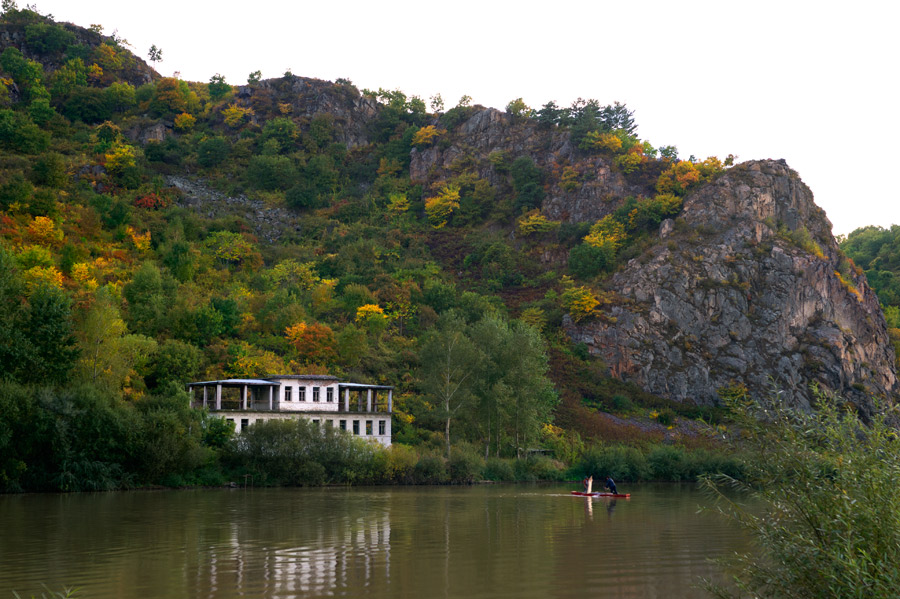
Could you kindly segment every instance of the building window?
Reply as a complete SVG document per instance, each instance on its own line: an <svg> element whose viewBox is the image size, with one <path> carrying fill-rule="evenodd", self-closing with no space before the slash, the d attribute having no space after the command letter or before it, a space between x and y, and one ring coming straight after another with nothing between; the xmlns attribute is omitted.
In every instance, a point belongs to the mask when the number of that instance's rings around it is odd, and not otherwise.
<svg viewBox="0 0 900 599"><path fill-rule="evenodd" d="M371 436L373 433L373 422L372 420L368 420L367 422L366 420L366 428L365 428L367 436Z"/></svg>
<svg viewBox="0 0 900 599"><path fill-rule="evenodd" d="M326 389L326 401L330 403L331 402L333 402L334 398L334 389L330 387L329 387L327 388Z"/></svg>
<svg viewBox="0 0 900 599"><path fill-rule="evenodd" d="M288 386L289 387L285 387L284 392L284 399L287 403L292 401L292 388Z"/></svg>
<svg viewBox="0 0 900 599"><path fill-rule="evenodd" d="M360 433L359 421L354 419L353 424L353 434L355 435L359 435Z"/></svg>
<svg viewBox="0 0 900 599"><path fill-rule="evenodd" d="M298 386L298 401L305 402L306 400L306 389L304 386L300 386L299 388Z"/></svg>
<svg viewBox="0 0 900 599"><path fill-rule="evenodd" d="M379 422L379 435L384 436L386 433L386 421L382 420L380 421Z"/></svg>
<svg viewBox="0 0 900 599"><path fill-rule="evenodd" d="M315 402L319 402L319 394L320 388L318 387L313 387L312 390L312 401Z"/></svg>
<svg viewBox="0 0 900 599"><path fill-rule="evenodd" d="M339 428L342 430L346 431L347 429L347 421L342 419L342 420L339 421Z"/></svg>
<svg viewBox="0 0 900 599"><path fill-rule="evenodd" d="M312 422L315 426L319 426L320 422L319 419L313 419Z"/></svg>
<svg viewBox="0 0 900 599"><path fill-rule="evenodd" d="M249 426L249 419L241 419L241 431Z"/></svg>

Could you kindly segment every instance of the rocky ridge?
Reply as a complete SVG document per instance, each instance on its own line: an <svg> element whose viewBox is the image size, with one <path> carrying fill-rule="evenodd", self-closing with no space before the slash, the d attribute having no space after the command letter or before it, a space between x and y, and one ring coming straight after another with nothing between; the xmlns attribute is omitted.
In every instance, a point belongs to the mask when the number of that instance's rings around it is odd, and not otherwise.
<svg viewBox="0 0 900 599"><path fill-rule="evenodd" d="M868 406L870 394L890 396L898 389L893 352L879 302L864 278L840 252L823 211L815 205L811 191L783 161L752 161L736 166L687 197L679 220L663 222L658 243L613 276L608 286L622 298L598 320L579 324L567 320L567 332L574 341L587 344L591 352L604 360L613 375L637 383L649 392L680 401L690 400L703 404L717 403L722 391L746 389L756 395L778 391L791 406L808 407L812 399L812 384L841 395L861 407Z"/></svg>
<svg viewBox="0 0 900 599"><path fill-rule="evenodd" d="M498 172L489 159L492 153L503 152L513 159L528 155L547 175L544 182L547 195L542 206L542 213L550 219L571 222L595 221L610 213L619 205L618 201L630 195L651 195L653 191L646 186L630 182L601 155L585 156L578 154L567 131L541 128L531 120L510 115L495 109L478 106L471 109L471 115L449 132L450 143L444 144L439 143L426 149L413 149L411 153L410 176L414 182L432 184L447 178L454 170L458 162L464 159L473 159L475 173L495 186L504 184L507 176ZM579 183L576 189L569 191L561 187L559 178L555 173L565 166L570 166L578 173ZM436 119L432 124L440 127L440 121Z"/></svg>

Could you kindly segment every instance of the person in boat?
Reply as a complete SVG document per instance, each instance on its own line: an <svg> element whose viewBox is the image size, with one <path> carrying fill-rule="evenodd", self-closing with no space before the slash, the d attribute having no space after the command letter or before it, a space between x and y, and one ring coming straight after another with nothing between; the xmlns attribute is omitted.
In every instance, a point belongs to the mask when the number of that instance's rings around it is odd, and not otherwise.
<svg viewBox="0 0 900 599"><path fill-rule="evenodd" d="M592 483L593 479L592 475L589 477L585 477L582 481L583 489L585 493L590 493L591 491Z"/></svg>
<svg viewBox="0 0 900 599"><path fill-rule="evenodd" d="M610 476L606 476L606 483L605 485L608 490L613 494L617 494L616 484Z"/></svg>

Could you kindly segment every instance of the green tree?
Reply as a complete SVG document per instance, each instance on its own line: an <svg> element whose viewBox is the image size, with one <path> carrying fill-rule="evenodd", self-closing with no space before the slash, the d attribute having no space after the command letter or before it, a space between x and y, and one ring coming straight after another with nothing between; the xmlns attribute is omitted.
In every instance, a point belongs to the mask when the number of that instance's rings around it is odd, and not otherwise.
<svg viewBox="0 0 900 599"><path fill-rule="evenodd" d="M231 85L227 84L224 77L220 74L217 73L211 77L208 87L210 98L216 101L221 99L228 95L232 90Z"/></svg>
<svg viewBox="0 0 900 599"><path fill-rule="evenodd" d="M221 136L213 136L205 139L198 144L197 149L197 160L203 166L209 168L214 167L222 163L228 157L229 151L229 146L227 140Z"/></svg>
<svg viewBox="0 0 900 599"><path fill-rule="evenodd" d="M167 310L168 295L161 272L157 266L151 262L147 262L136 271L131 281L122 288L122 295L127 302L126 319L130 329L136 332L150 336L154 336L162 326L163 318Z"/></svg>
<svg viewBox="0 0 900 599"><path fill-rule="evenodd" d="M83 379L97 386L116 392L122 388L128 378L135 375L146 366L157 347L156 341L142 335L130 335L118 309L106 293L101 293L85 315L78 328L78 334L81 350L81 358L79 362L79 370Z"/></svg>
<svg viewBox="0 0 900 599"><path fill-rule="evenodd" d="M148 59L152 62L156 63L161 61L162 57L163 51L154 44L150 48L148 52Z"/></svg>
<svg viewBox="0 0 900 599"><path fill-rule="evenodd" d="M516 208L526 210L539 207L544 197L544 191L541 185L542 173L529 156L521 156L512 163L510 170L513 187L516 193Z"/></svg>
<svg viewBox="0 0 900 599"><path fill-rule="evenodd" d="M289 190L297 180L297 170L289 157L277 155L258 155L251 158L247 171L247 179L255 188L267 190Z"/></svg>
<svg viewBox="0 0 900 599"><path fill-rule="evenodd" d="M472 327L471 338L484 356L479 365L478 380L472 387L477 399L477 428L480 429L486 457L493 447L498 458L503 446L511 447L516 457L520 458L524 449L539 442L541 426L550 421L551 412L557 400L551 381L547 377L549 364L539 332L522 321L510 321L494 316L487 316Z"/></svg>
<svg viewBox="0 0 900 599"><path fill-rule="evenodd" d="M27 115L8 109L0 109L0 147L29 154L35 154L45 150L49 143L49 134L41 130Z"/></svg>
<svg viewBox="0 0 900 599"><path fill-rule="evenodd" d="M421 375L425 391L438 407L438 412L444 424L444 437L447 460L450 458L451 444L451 424L458 413L470 406L472 399L472 387L475 382L473 372L479 360L479 352L467 335L465 322L453 314L449 314L442 317L434 331L425 340L421 353L422 370Z"/></svg>
<svg viewBox="0 0 900 599"><path fill-rule="evenodd" d="M202 362L202 351L194 345L170 338L161 344L152 359L150 382L153 387L162 387L171 382L182 385L193 380L198 373Z"/></svg>
<svg viewBox="0 0 900 599"><path fill-rule="evenodd" d="M22 341L25 345L24 360L15 366L13 372L18 371L18 380L25 383L60 384L65 382L79 355L73 325L70 300L61 290L44 285L37 288L28 299L26 311L22 314L21 331Z"/></svg>
<svg viewBox="0 0 900 599"><path fill-rule="evenodd" d="M284 117L277 117L266 122L262 130L261 141L274 140L278 143L279 152L285 152L289 150L294 146L298 133L296 125L291 119Z"/></svg>

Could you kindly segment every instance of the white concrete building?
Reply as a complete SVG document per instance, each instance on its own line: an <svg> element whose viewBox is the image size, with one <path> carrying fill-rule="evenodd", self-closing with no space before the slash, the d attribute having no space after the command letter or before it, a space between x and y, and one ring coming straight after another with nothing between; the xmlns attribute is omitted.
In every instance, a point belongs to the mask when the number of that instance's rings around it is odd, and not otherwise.
<svg viewBox="0 0 900 599"><path fill-rule="evenodd" d="M259 379L228 379L189 383L187 387L192 397L192 406L196 408L206 407L213 413L234 422L236 433L259 421L302 417L322 426L334 426L350 432L355 435L374 440L385 446L391 446L392 386L341 382L331 375L274 375Z"/></svg>

